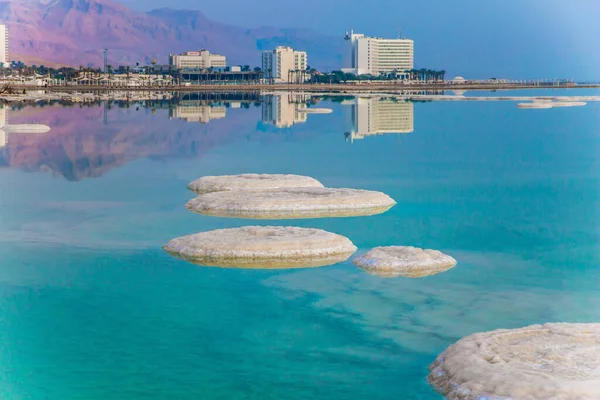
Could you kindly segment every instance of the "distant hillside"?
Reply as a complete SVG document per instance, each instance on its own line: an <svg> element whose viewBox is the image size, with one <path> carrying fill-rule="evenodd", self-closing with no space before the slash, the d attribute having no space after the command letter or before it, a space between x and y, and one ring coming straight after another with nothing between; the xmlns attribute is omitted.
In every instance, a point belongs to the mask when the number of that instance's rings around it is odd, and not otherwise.
<svg viewBox="0 0 600 400"><path fill-rule="evenodd" d="M109 62L114 65L139 63L144 64L154 57L161 63L168 63L168 54L204 48L227 56L230 64L247 64L255 66L260 64L260 51L282 43L309 52L309 65L321 69L334 69L340 67L342 40L336 37L324 36L311 30L301 29L283 29L268 27L254 29L232 26L211 21L199 11L188 10L158 9L147 13L135 11L111 0L0 0L0 21L9 25L11 40L10 47L11 59L38 64L44 62L49 65L103 65L103 48L109 49Z"/></svg>

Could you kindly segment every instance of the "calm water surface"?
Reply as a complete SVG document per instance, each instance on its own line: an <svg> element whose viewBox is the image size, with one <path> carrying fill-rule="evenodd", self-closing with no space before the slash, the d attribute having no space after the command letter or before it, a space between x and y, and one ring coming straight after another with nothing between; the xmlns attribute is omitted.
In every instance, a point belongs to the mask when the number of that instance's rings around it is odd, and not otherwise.
<svg viewBox="0 0 600 400"><path fill-rule="evenodd" d="M205 107L199 102L105 105L65 107L59 105L3 110L8 124L39 123L52 127L47 134L7 134L0 150L0 398L11 399L427 399L441 399L427 384L428 364L458 338L475 332L554 321L599 322L600 309L600 102L581 107L544 110L518 110L515 102L439 102L403 104L365 100L323 101L317 106L333 108L333 114L301 117L285 96ZM195 232L250 224L285 224L326 229L350 237L362 253L375 246L398 244L440 249L455 257L460 263L448 272L422 279L384 279L361 272L349 262L323 268L280 271L239 270L197 267L167 256L160 247L170 239ZM245 172L295 173L313 176L329 186L372 189L386 192L399 202L390 212L373 217L264 222L206 217L190 213L183 206L192 196L185 184L201 176ZM377 113L386 108L398 119L376 126ZM369 136L379 128L403 132Z"/></svg>

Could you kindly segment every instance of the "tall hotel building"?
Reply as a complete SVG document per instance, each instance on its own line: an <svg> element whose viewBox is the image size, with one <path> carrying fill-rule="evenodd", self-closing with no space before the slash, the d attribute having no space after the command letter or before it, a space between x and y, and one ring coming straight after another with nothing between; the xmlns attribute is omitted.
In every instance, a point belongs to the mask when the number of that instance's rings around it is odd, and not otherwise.
<svg viewBox="0 0 600 400"><path fill-rule="evenodd" d="M9 34L8 27L2 24L0 27L0 65L4 66L8 66L10 62L9 53Z"/></svg>
<svg viewBox="0 0 600 400"><path fill-rule="evenodd" d="M308 65L306 52L296 51L290 47L280 46L271 51L264 51L262 55L262 68L265 79L270 79L276 82L285 82L297 80L300 76L299 71L306 71Z"/></svg>
<svg viewBox="0 0 600 400"><path fill-rule="evenodd" d="M414 68L414 42L409 39L387 39L370 37L350 31L346 33L345 37L344 60L343 72L359 75L367 74L378 75L381 73L400 72L410 70Z"/></svg>

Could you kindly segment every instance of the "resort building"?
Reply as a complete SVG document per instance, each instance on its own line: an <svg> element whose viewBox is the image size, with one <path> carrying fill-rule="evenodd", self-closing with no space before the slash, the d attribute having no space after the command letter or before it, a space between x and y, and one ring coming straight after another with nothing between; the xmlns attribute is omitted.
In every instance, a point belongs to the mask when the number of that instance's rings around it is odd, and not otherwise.
<svg viewBox="0 0 600 400"><path fill-rule="evenodd" d="M362 139L367 136L378 135L392 133L409 133L414 131L414 106L412 102L400 101L392 99L362 98L358 97L350 105L350 116L352 127L350 132L346 133L346 137L352 141Z"/></svg>
<svg viewBox="0 0 600 400"><path fill-rule="evenodd" d="M299 112L299 108L305 107L306 102L306 98L302 96L290 94L266 95L262 104L262 119L263 123L274 125L279 128L287 128L297 123L302 123L307 121L307 114Z"/></svg>
<svg viewBox="0 0 600 400"><path fill-rule="evenodd" d="M410 70L414 68L414 41L402 38L396 39L389 39L370 37L350 31L346 32L345 39L343 68L342 72L358 75L368 74L377 75L384 73L398 72L399 73Z"/></svg>
<svg viewBox="0 0 600 400"><path fill-rule="evenodd" d="M180 55L175 55L171 54L169 57L169 65L178 69L198 69L221 68L225 68L227 64L225 56L210 53L208 50L203 49L199 51L190 51Z"/></svg>
<svg viewBox="0 0 600 400"><path fill-rule="evenodd" d="M226 107L218 106L212 106L198 102L186 102L189 104L178 104L171 112L171 118L182 119L186 120L188 122L194 122L207 123L215 119L226 118Z"/></svg>
<svg viewBox="0 0 600 400"><path fill-rule="evenodd" d="M262 57L262 70L264 74L264 78L278 83L287 82L299 82L305 74L308 64L307 53L302 51L296 51L290 47L280 46L272 51L264 51Z"/></svg>
<svg viewBox="0 0 600 400"><path fill-rule="evenodd" d="M6 25L2 24L0 27L0 66L7 66L10 64L9 51L9 31Z"/></svg>

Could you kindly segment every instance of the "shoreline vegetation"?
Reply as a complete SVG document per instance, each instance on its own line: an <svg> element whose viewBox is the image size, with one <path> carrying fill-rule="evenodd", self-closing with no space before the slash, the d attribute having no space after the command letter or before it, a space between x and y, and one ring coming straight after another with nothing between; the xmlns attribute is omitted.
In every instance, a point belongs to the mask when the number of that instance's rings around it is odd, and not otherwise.
<svg viewBox="0 0 600 400"><path fill-rule="evenodd" d="M226 85L208 84L184 86L121 87L89 85L52 85L45 87L33 87L29 85L11 85L10 90L0 91L0 102L9 103L44 101L57 101L84 102L96 100L142 99L160 99L169 94L182 93L259 93L264 95L273 94L290 93L320 95L371 96L383 95L396 96L416 100L526 100L537 98L559 99L566 96L555 96L550 93L546 96L516 96L472 97L464 96L464 91L499 91L533 89L589 89L600 88L600 84L560 84L548 85L517 83L412 83L384 83L373 81L359 84L234 84Z"/></svg>

